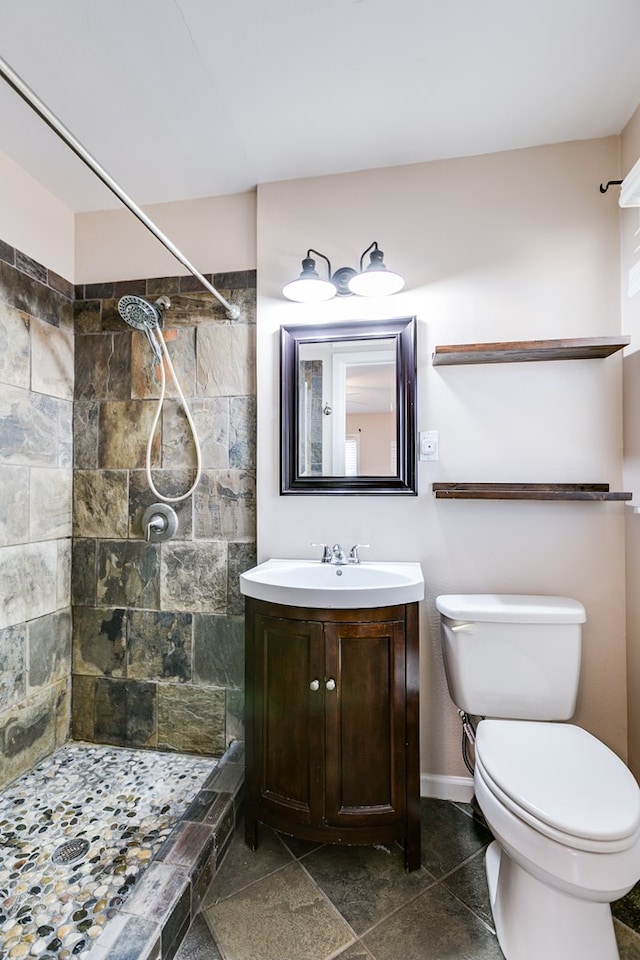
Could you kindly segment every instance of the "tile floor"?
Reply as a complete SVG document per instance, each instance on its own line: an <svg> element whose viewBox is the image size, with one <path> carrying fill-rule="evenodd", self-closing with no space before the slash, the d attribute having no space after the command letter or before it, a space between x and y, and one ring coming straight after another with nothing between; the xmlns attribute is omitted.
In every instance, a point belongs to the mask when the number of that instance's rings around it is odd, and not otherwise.
<svg viewBox="0 0 640 960"><path fill-rule="evenodd" d="M492 925L484 872L484 850L492 837L471 805L424 799L423 804L422 869L408 875L403 872L401 847L351 847L324 846L298 841L261 826L259 850L252 852L244 845L241 825L234 838L231 847L203 902L201 909L175 960L382 960L503 960ZM640 890L615 905L616 927L621 960L640 959Z"/></svg>
<svg viewBox="0 0 640 960"><path fill-rule="evenodd" d="M46 960L81 960L88 956L108 923L116 916L152 860L161 850L203 785L218 767L214 759L89 744L67 743L7 787L0 796L0 960L30 956Z"/></svg>

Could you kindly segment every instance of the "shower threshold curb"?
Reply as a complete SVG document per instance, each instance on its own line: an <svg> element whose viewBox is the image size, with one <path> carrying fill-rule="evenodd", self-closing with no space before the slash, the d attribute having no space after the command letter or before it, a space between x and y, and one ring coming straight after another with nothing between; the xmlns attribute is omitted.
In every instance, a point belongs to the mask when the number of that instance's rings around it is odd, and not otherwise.
<svg viewBox="0 0 640 960"><path fill-rule="evenodd" d="M117 915L106 926L90 951L90 960L172 960L195 918L208 888L219 868L229 847L237 822L242 801L244 777L244 743L234 740L217 764L184 814L150 864Z"/></svg>

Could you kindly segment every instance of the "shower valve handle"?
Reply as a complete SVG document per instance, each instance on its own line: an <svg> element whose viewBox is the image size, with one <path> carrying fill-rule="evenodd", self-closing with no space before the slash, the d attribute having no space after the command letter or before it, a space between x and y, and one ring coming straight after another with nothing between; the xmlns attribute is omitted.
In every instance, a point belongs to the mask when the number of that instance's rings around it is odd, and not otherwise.
<svg viewBox="0 0 640 960"><path fill-rule="evenodd" d="M169 504L159 502L151 505L145 510L142 519L142 526L146 542L161 542L172 538L178 530L178 518L174 509Z"/></svg>
<svg viewBox="0 0 640 960"><path fill-rule="evenodd" d="M167 520L164 516L158 515L153 515L146 525L145 532L145 540L150 541L152 532L159 535L167 529Z"/></svg>

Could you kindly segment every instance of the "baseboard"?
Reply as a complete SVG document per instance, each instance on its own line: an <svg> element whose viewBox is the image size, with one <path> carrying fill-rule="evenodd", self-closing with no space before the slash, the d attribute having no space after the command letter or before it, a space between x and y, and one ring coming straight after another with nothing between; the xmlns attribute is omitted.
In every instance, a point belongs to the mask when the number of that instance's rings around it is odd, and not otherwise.
<svg viewBox="0 0 640 960"><path fill-rule="evenodd" d="M462 802L468 802L472 799L474 792L472 777L464 777L422 774L420 780L421 796L431 798Z"/></svg>

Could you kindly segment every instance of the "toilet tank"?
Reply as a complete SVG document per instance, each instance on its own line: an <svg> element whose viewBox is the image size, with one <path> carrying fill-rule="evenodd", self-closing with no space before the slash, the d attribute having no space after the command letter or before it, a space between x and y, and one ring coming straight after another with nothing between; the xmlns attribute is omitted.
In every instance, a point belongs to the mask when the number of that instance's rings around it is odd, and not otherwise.
<svg viewBox="0 0 640 960"><path fill-rule="evenodd" d="M487 717L540 720L567 720L573 716L578 690L581 655L581 626L586 620L585 608L578 601L564 597L474 594L438 596L436 605L441 617L441 635L446 676L451 698L460 709L468 713Z"/></svg>

